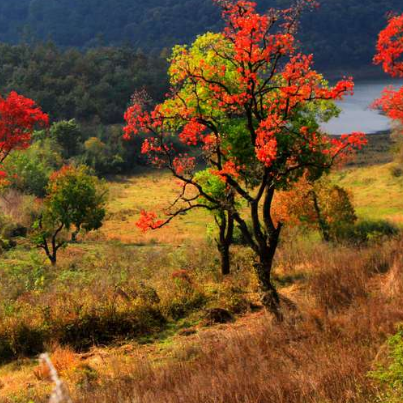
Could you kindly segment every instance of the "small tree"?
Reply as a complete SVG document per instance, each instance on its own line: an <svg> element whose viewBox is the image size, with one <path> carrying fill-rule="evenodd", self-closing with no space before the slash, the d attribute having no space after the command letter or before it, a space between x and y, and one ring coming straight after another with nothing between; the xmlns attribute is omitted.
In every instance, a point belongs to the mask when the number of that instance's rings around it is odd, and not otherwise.
<svg viewBox="0 0 403 403"><path fill-rule="evenodd" d="M78 233L82 230L87 232L101 228L105 216L106 190L96 177L89 175L85 167L76 168L69 166L65 166L51 177L47 196L44 201L42 215L35 225L35 235L34 239L37 245L44 250L53 265L55 265L57 260L57 251L66 244L66 238L62 233L71 232L71 240L75 243Z"/></svg>
<svg viewBox="0 0 403 403"><path fill-rule="evenodd" d="M68 121L61 121L53 124L50 129L50 134L53 139L59 144L62 149L62 153L64 158L70 158L78 154L81 142L82 136L81 130L77 122L73 119Z"/></svg>
<svg viewBox="0 0 403 403"><path fill-rule="evenodd" d="M31 142L31 137L36 126L48 126L48 116L42 112L40 108L36 105L34 101L19 95L15 92L11 92L7 98L0 97L0 175L4 177L6 173L1 170L3 163L13 150L25 149L29 147Z"/></svg>
<svg viewBox="0 0 403 403"><path fill-rule="evenodd" d="M324 241L328 242L337 240L341 231L345 228L351 226L358 220L351 199L351 195L342 187L329 183L326 179L322 179L314 183L310 183L304 176L291 190L278 193L274 201L274 215L277 221L280 221L292 227L305 227L319 231Z"/></svg>
<svg viewBox="0 0 403 403"><path fill-rule="evenodd" d="M301 11L315 3L311 0L299 0L295 6L285 10L271 10L262 16L256 12L256 4L248 1L216 1L221 5L226 25L223 32L215 34L209 33L198 38L191 47L175 47L171 59L170 74L172 90L166 101L150 111L146 101L137 93L125 116L127 123L125 134L129 139L133 134L147 133L142 150L154 165L169 169L183 184L180 196L166 213L167 217L158 220L156 213L142 212L141 227L157 228L167 224L175 217L193 209L224 210L230 212L250 247L256 254L255 270L260 284L263 303L280 319L279 297L271 279L272 267L280 236L282 223L275 224L273 217L273 197L278 190L289 188L308 170L311 179L316 179L329 170L335 160L343 154L366 143L362 132L331 139L321 132L319 123L337 115L337 109L332 102L353 91L352 79L342 80L333 87L329 87L320 74L313 69L313 58L299 53L295 36ZM196 180L195 156L178 153L173 146L172 136L178 136L180 141L200 151L211 173L221 179L231 190L236 198L249 207L249 212L212 195ZM246 225L251 218L252 226Z"/></svg>
<svg viewBox="0 0 403 403"><path fill-rule="evenodd" d="M216 175L212 175L209 170L199 171L195 176L195 180L204 190L210 197L221 201L221 204L219 208L214 208L214 204L210 204L208 200L200 196L200 202L206 205L210 205L212 209L211 212L218 230L218 234L215 239L218 250L220 254L221 272L224 276L230 274L231 268L230 248L233 242L233 238L235 225L235 221L232 212L232 206L235 202L235 195L231 188ZM227 209L223 207L227 205Z"/></svg>

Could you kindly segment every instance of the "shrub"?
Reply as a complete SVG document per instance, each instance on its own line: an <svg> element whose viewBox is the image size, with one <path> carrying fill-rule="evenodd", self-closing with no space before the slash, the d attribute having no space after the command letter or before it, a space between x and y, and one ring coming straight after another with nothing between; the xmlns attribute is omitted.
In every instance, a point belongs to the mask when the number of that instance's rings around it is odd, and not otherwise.
<svg viewBox="0 0 403 403"><path fill-rule="evenodd" d="M7 183L8 188L14 189L26 194L31 194L38 197L43 197L46 192L46 188L50 176L53 171L61 166L62 160L56 145L50 139L35 142L27 151L16 151L9 157L4 166L8 174Z"/></svg>
<svg viewBox="0 0 403 403"><path fill-rule="evenodd" d="M382 387L382 390L380 398L380 402L391 403L398 403L403 401L403 324L398 329L397 334L389 338L387 345L387 354L385 362L382 364L377 363L377 369L369 373L370 377L378 381Z"/></svg>
<svg viewBox="0 0 403 403"><path fill-rule="evenodd" d="M398 178L402 176L403 176L403 168L399 166L392 166L390 169L391 175L394 177Z"/></svg>
<svg viewBox="0 0 403 403"><path fill-rule="evenodd" d="M340 226L337 233L336 240L343 243L344 242L352 243L357 245L371 243L377 243L396 236L399 234L399 230L397 226L386 220L363 220L353 225Z"/></svg>

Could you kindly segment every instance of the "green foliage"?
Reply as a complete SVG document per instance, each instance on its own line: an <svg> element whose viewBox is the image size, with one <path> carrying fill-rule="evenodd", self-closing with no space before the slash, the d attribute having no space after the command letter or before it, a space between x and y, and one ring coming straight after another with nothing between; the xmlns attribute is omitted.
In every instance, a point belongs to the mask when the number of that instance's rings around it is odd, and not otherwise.
<svg viewBox="0 0 403 403"><path fill-rule="evenodd" d="M34 223L32 239L37 246L43 249L53 265L56 265L57 252L60 248L66 246L66 241L65 236L67 232L71 232L71 239L74 243L81 230L87 232L95 230L101 227L106 213L105 209L107 192L106 187L96 177L92 176L88 173L88 168L83 166L76 168L69 166L65 166L59 171L53 174L52 178L47 190L47 196L44 201L43 206L43 210L39 219Z"/></svg>
<svg viewBox="0 0 403 403"><path fill-rule="evenodd" d="M371 243L376 243L381 242L389 238L396 237L400 232L399 228L394 224L386 220L362 220L355 224L339 227L336 235L338 242L346 242L360 245Z"/></svg>
<svg viewBox="0 0 403 403"><path fill-rule="evenodd" d="M177 43L190 43L198 34L207 30L214 31L220 28L219 9L209 0L155 0L146 2L139 0L73 0L69 2L61 0L21 0L17 1L5 1L0 4L0 41L13 43L20 41L31 43L36 39L43 40L50 38L63 47L80 47L85 48L107 44L130 43L135 48L139 48L156 53ZM346 2L345 0L322 0L320 9L304 17L302 30L302 43L306 43L308 53L313 52L321 68L335 69L346 65L354 67L371 64L377 34L385 24L385 14L393 10L397 13L403 11L401 0L363 0ZM293 0L258 0L260 10L273 6L288 7ZM90 12L92 17L88 18Z"/></svg>
<svg viewBox="0 0 403 403"><path fill-rule="evenodd" d="M343 232L346 227L354 226L357 220L357 218L354 207L351 201L349 193L343 188L336 185L330 186L323 183L319 183L314 191L317 192L319 209L319 227L323 230L325 229L320 227L325 225L330 240L336 241L339 237L339 233ZM320 221L324 219L324 223Z"/></svg>
<svg viewBox="0 0 403 403"><path fill-rule="evenodd" d="M100 228L106 212L105 208L107 192L106 187L96 177L89 175L87 168L82 166L78 168L67 167L56 173L48 189L48 195L44 203L46 215L52 217L52 221L60 222L69 231L73 226L78 232L82 229L87 232Z"/></svg>
<svg viewBox="0 0 403 403"><path fill-rule="evenodd" d="M100 47L83 52L74 49L60 50L51 42L43 44L14 46L0 43L0 93L4 95L14 89L35 100L50 117L54 121L74 119L94 123L112 124L122 122L124 111L131 96L136 89L145 87L152 97L159 100L168 89L165 77L166 67L165 58L145 56L128 47ZM58 138L63 144L67 143L66 151L73 152L76 145L67 138ZM66 128L66 122L62 130L77 131L73 124Z"/></svg>
<svg viewBox="0 0 403 403"><path fill-rule="evenodd" d="M84 142L83 147L84 151L81 157L83 162L94 170L98 175L116 174L132 170L138 161L133 156L133 154L140 155L140 145L135 142L122 141L122 130L120 125L111 126L100 128L95 132Z"/></svg>
<svg viewBox="0 0 403 403"><path fill-rule="evenodd" d="M227 187L225 182L216 175L211 174L210 169L208 169L201 171L197 172L195 176L195 181L201 185L206 194L214 198L219 199L225 199L226 195L226 191ZM208 201L203 199L203 203L209 203Z"/></svg>
<svg viewBox="0 0 403 403"><path fill-rule="evenodd" d="M378 367L373 371L369 373L370 377L378 381L382 387L382 392L380 398L380 402L391 403L397 403L402 401L403 397L403 326L400 326L396 335L389 337L386 362L382 364L378 364Z"/></svg>
<svg viewBox="0 0 403 403"><path fill-rule="evenodd" d="M79 147L82 141L82 134L79 126L76 121L73 119L68 121L61 121L53 124L50 129L50 135L61 147L64 159L67 159L76 155L80 152Z"/></svg>
<svg viewBox="0 0 403 403"><path fill-rule="evenodd" d="M46 193L46 189L50 175L54 170L60 168L62 164L62 159L57 146L51 139L47 139L37 141L28 149L24 151L17 151L12 153L4 165L5 169L8 173L8 188L15 189L27 194L31 194L42 198Z"/></svg>

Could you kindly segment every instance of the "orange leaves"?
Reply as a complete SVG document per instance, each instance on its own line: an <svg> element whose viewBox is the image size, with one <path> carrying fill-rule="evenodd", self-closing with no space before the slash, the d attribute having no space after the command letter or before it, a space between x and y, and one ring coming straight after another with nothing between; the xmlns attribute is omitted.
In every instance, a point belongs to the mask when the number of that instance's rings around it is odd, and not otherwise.
<svg viewBox="0 0 403 403"><path fill-rule="evenodd" d="M392 16L389 20L387 27L380 32L377 44L377 53L374 59L374 63L382 66L385 72L394 77L403 77L403 61L401 58L403 54L403 15L398 16Z"/></svg>
<svg viewBox="0 0 403 403"><path fill-rule="evenodd" d="M278 52L284 54L291 54L294 50L294 37L288 33L282 34L277 34L269 33L269 27L273 22L269 15L261 15L256 12L256 3L245 1L239 1L235 3L226 3L224 9L223 16L227 22L227 26L224 33L231 41L234 45L235 54L234 60L240 64L248 65L263 62L269 62ZM253 80L253 75L249 77ZM265 42L265 46L261 45Z"/></svg>
<svg viewBox="0 0 403 403"><path fill-rule="evenodd" d="M228 176L233 178L235 179L239 177L239 173L240 167L236 165L236 163L235 162L230 160L230 161L225 162L224 165L221 170L211 170L212 174L217 176L223 180L224 182L227 181Z"/></svg>
<svg viewBox="0 0 403 403"><path fill-rule="evenodd" d="M329 154L333 159L337 157L342 160L346 158L357 150L362 149L363 146L367 145L368 141L365 134L361 132L354 132L350 134L344 134L339 137L335 137L330 140L330 148L325 150L324 153Z"/></svg>
<svg viewBox="0 0 403 403"><path fill-rule="evenodd" d="M158 220L157 218L157 214L153 212L142 211L140 215L140 219L137 221L136 226L144 232L148 232L147 231L152 229L156 229L162 226L164 222L163 220Z"/></svg>
<svg viewBox="0 0 403 403"><path fill-rule="evenodd" d="M205 129L205 126L199 123L196 119L192 119L189 123L186 124L179 135L179 139L185 144L194 146L198 144L199 140L200 140Z"/></svg>
<svg viewBox="0 0 403 403"><path fill-rule="evenodd" d="M384 90L381 98L375 101L372 107L381 108L386 115L393 120L397 120L403 123L403 87L397 90L392 87L389 87Z"/></svg>
<svg viewBox="0 0 403 403"><path fill-rule="evenodd" d="M265 14L258 14L255 3L250 1L215 0L222 6L226 27L221 33L201 35L190 47L174 47L169 71L172 88L165 102L153 108L140 97L135 95L132 106L125 113L125 137L129 138L134 134L146 134L142 150L154 166L167 169L182 182L181 192L171 208L172 215L163 223L152 213L143 212L138 226L144 230L165 225L179 211L188 211L193 208L207 208L197 204L199 199L204 197L212 209L228 208L220 198L207 197L202 185L196 182L196 159L202 158L209 172L224 181L236 198L243 198L249 202L254 196L249 190L249 185L261 183L261 190L268 186L289 187L307 170L312 171L312 177L318 177L332 166L334 159L366 144L362 133L331 140L319 130L320 122L338 113L333 103L324 101L340 100L343 96L353 92L354 84L350 77L329 88L322 75L313 69L313 56L296 53L295 34L302 8L316 5L314 0L298 0L293 7L282 11L272 10ZM192 150L187 156L174 148L173 136ZM194 186L196 194L189 198L185 195L186 188Z"/></svg>
<svg viewBox="0 0 403 403"><path fill-rule="evenodd" d="M178 176L183 176L187 174L191 174L194 170L195 166L195 159L194 157L182 156L178 156L180 157L176 157L173 161L173 166L174 170Z"/></svg>
<svg viewBox="0 0 403 403"><path fill-rule="evenodd" d="M403 62L402 58L403 52L403 13L402 15L390 17L387 27L380 32L377 45L377 53L374 59L374 63L382 65L384 71L394 77L403 77ZM391 87L385 89L381 98L374 102L373 107L382 109L385 114L391 119L400 121L403 124L403 88L396 90Z"/></svg>

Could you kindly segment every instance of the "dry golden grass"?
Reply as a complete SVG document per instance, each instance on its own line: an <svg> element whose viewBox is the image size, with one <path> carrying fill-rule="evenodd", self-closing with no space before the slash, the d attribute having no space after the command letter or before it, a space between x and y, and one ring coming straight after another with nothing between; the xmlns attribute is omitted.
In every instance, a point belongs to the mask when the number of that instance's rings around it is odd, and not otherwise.
<svg viewBox="0 0 403 403"><path fill-rule="evenodd" d="M135 225L142 210L151 211L161 214L176 198L180 189L168 172L160 172L150 171L150 172L129 178L122 179L122 182L110 183L110 203L108 207L109 216L100 232L108 240L117 240L124 243L141 245L153 243L160 244L180 245L184 243L196 243L206 238L206 226L211 220L207 213L202 211L194 211L184 216L179 217L168 226L157 231L141 232Z"/></svg>
<svg viewBox="0 0 403 403"><path fill-rule="evenodd" d="M100 346L80 354L65 347L56 348L53 354L54 364L68 383L76 403L152 403L156 402L233 403L374 403L377 391L367 375L379 350L398 322L403 321L403 242L395 241L360 249L322 244L316 241L290 239L280 247L276 262L275 278L282 295L293 301L299 310L287 312L285 324L275 325L265 313L248 313L235 323L206 329L191 317L191 332L167 337L147 345L119 340L124 345ZM70 246L60 254L60 279L45 288L22 293L18 298L19 314L6 320L11 327L17 327L18 320L25 315L29 324L40 323L44 311L68 325L80 309L86 312L107 312L111 308L126 315L137 304L141 304L141 295L129 301L115 293L118 286L124 293L139 292L138 285L143 281L157 291L161 300L157 308L167 315L175 298L185 303L189 294L177 292L171 274L177 270L188 270L194 278L194 292L208 295L215 304L231 309L242 305L237 288L251 294L247 298L256 302L256 280L251 271L251 254L241 250L234 262L238 270L224 283L216 274L214 247L205 247L207 215L200 211L181 217L166 228L144 234L134 225L141 210L163 210L177 193L169 174L151 172L110 183L109 215L104 227L77 245ZM391 176L391 165L358 168L336 175L341 184L352 190L359 215L364 218L387 218L398 222L403 221L402 179ZM0 403L46 402L50 389L46 370L32 361L20 361L0 368ZM8 264L22 264L17 252L8 256Z"/></svg>
<svg viewBox="0 0 403 403"><path fill-rule="evenodd" d="M51 361L59 375L63 377L67 375L68 377L68 373L75 370L79 366L80 362L79 358L71 348L67 347L63 347L57 346L54 350L50 357ZM50 381L50 371L47 365L42 361L33 371L36 378L40 381Z"/></svg>
<svg viewBox="0 0 403 403"><path fill-rule="evenodd" d="M402 251L403 241L396 240L370 248L357 249L319 244L312 245L292 243L283 245L279 254L277 278L280 283L287 283L280 291L297 304L297 311L289 311L283 324L273 323L271 317L262 311L247 314L234 323L205 328L196 325L193 332L144 346L134 343L108 348L96 348L84 354L75 354L67 349L55 350L54 362L66 379L75 403L149 403L153 402L238 403L374 403L378 387L366 376L387 337L395 332L395 325L403 320L403 258ZM8 378L14 385L14 389L0 390L0 401L20 403L28 400L10 400L17 384L26 391L27 385L31 385L28 395L34 402L45 402L49 384L41 380L46 376L35 374L38 369L23 366L18 370L8 371ZM1 382L5 383L8 379L0 375Z"/></svg>
<svg viewBox="0 0 403 403"><path fill-rule="evenodd" d="M273 324L270 317L261 314L247 317L245 326L228 326L202 333L179 346L181 353L162 365L155 365L151 357L138 360L131 376L118 377L99 387L77 393L75 397L77 403L136 402L173 402L290 403L344 403L348 402L369 403L375 402L377 389L367 375L387 335L393 333L396 323L403 320L403 294L386 292L389 276L393 276L394 285L403 286L401 243L385 246L385 252L374 256L370 250L358 252L346 249L332 254L331 249L319 248L311 258L310 265L314 270L305 287L306 304L301 303L297 314L289 315L287 321L280 325ZM305 298L300 292L300 303Z"/></svg>

